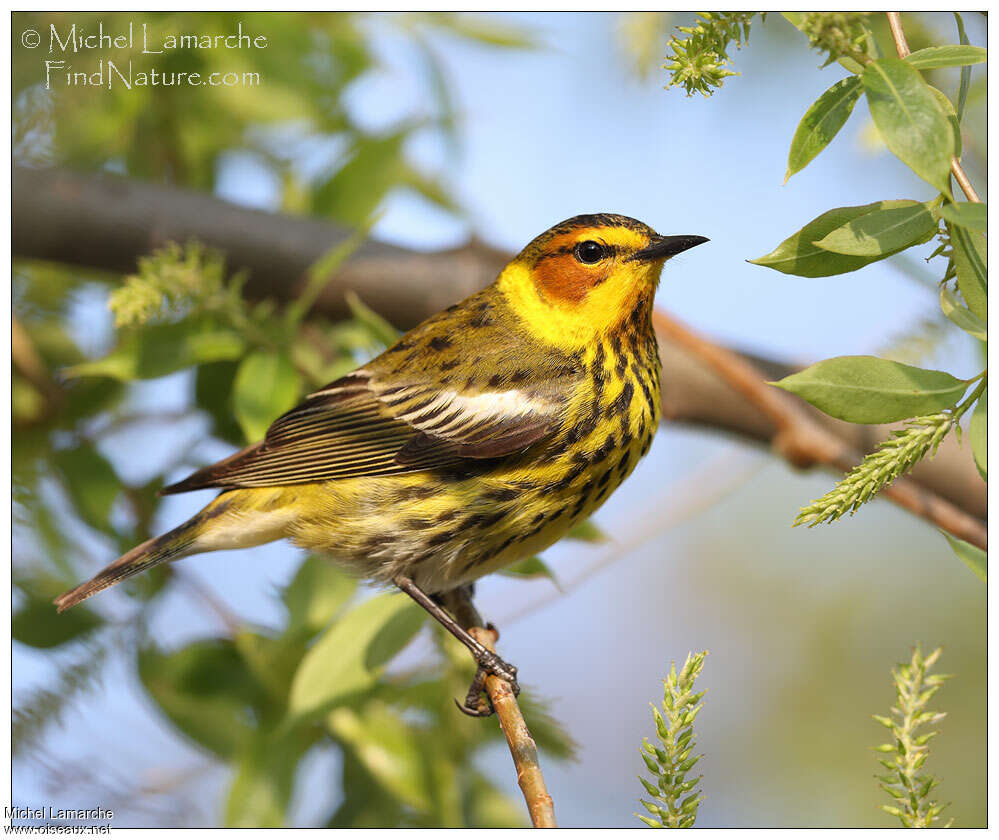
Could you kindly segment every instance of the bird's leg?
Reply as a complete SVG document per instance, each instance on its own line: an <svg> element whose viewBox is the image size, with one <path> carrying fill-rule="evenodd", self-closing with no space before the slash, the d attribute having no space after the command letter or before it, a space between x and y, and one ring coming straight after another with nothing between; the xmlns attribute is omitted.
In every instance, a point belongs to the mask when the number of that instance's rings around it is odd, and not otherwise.
<svg viewBox="0 0 999 840"><path fill-rule="evenodd" d="M408 595L422 607L451 634L469 649L477 664L478 668L463 705L458 705L462 711L473 716L487 716L493 712L487 703L481 702L485 676L492 674L510 683L515 694L519 694L519 686L516 680L517 669L489 650L469 634L467 627L482 626L481 619L471 600L471 587L462 587L439 597L455 614L458 620L446 611L438 601L425 594L408 576L400 575L392 579L396 586Z"/></svg>
<svg viewBox="0 0 999 840"><path fill-rule="evenodd" d="M473 602L474 592L474 582L447 592L432 596L434 600L447 610L456 620L461 627L467 631L474 627L482 627L498 633L492 625L484 623ZM480 663L467 692L463 703L454 702L460 711L470 716L487 717L494 713L488 694L484 692L485 680L488 672ZM519 686L514 679L511 684L515 694L519 693ZM517 670L512 666L508 666L515 674Z"/></svg>
<svg viewBox="0 0 999 840"><path fill-rule="evenodd" d="M473 600L475 591L473 582L447 592L435 594L430 597L453 616L457 622L463 629L468 630L473 627L486 627L485 623L474 605Z"/></svg>

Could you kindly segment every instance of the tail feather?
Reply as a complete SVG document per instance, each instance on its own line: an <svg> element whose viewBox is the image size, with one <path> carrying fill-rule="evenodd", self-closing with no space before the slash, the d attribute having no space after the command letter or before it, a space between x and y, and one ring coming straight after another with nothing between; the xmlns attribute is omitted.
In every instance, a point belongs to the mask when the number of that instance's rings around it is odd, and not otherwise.
<svg viewBox="0 0 999 840"><path fill-rule="evenodd" d="M175 560L195 552L194 548L200 517L195 518L159 537L149 540L134 548L99 572L95 577L56 598L54 602L59 612L63 612L90 597L138 573L164 562Z"/></svg>

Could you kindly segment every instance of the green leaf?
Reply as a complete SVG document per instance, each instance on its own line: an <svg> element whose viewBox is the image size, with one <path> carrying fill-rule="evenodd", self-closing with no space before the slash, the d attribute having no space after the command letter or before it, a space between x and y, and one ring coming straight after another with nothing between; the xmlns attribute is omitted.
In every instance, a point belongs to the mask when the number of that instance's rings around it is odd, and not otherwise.
<svg viewBox="0 0 999 840"><path fill-rule="evenodd" d="M246 345L242 338L233 331L217 327L205 321L185 321L177 323L149 325L126 332L117 346L109 355L94 361L81 363L65 369L63 373L68 377L103 376L123 381L157 378L192 366L210 362L239 359L243 354Z"/></svg>
<svg viewBox="0 0 999 840"><path fill-rule="evenodd" d="M197 640L176 651L164 653L153 647L140 650L138 657L138 673L148 693L178 729L197 743L225 759L230 759L249 742L255 730L252 722L251 711L267 701L231 640Z"/></svg>
<svg viewBox="0 0 999 840"><path fill-rule="evenodd" d="M987 553L976 547L945 532L941 531L948 541L956 556L966 564L972 572L984 582L987 582Z"/></svg>
<svg viewBox="0 0 999 840"><path fill-rule="evenodd" d="M258 730L243 749L235 763L235 774L226 805L225 820L227 827L260 828L282 827L286 821L286 814L293 791L295 776L299 761L311 744L305 734L298 732L276 734Z"/></svg>
<svg viewBox="0 0 999 840"><path fill-rule="evenodd" d="M373 686L387 661L406 646L420 628L425 614L417 605L401 594L383 594L366 601L353 609L333 624L308 651L293 679L289 702L289 713L294 718L314 717Z"/></svg>
<svg viewBox="0 0 999 840"><path fill-rule="evenodd" d="M528 578L546 577L558 586L558 582L554 573L546 563L538 557L534 556L523 559L499 570L500 574L511 577Z"/></svg>
<svg viewBox="0 0 999 840"><path fill-rule="evenodd" d="M877 210L853 220L832 231L814 244L825 250L847 255L870 257L884 257L898 252L916 244L928 241L938 231L938 224L926 204L915 204L909 206Z"/></svg>
<svg viewBox="0 0 999 840"><path fill-rule="evenodd" d="M261 702L257 714L259 720L274 723L285 717L288 691L295 672L305 653L305 640L288 635L274 636L243 629L235 633L233 641L248 670L266 694L267 702Z"/></svg>
<svg viewBox="0 0 999 840"><path fill-rule="evenodd" d="M517 802L506 793L498 789L494 783L479 773L469 773L464 769L465 782L470 784L470 794L471 802L468 807L470 817L468 823L479 829L500 828L523 828L527 827L523 804Z"/></svg>
<svg viewBox="0 0 999 840"><path fill-rule="evenodd" d="M970 66L963 66L961 71L956 112L959 123L963 118L968 92L970 86L971 70ZM953 12L955 19L959 35L959 39L962 45L969 47L970 43L967 36L962 17L959 12Z"/></svg>
<svg viewBox="0 0 999 840"><path fill-rule="evenodd" d="M330 560L312 554L301 564L295 576L282 593L282 599L289 613L287 634L301 633L309 638L319 632L335 617L356 591L357 584L356 579L337 568Z"/></svg>
<svg viewBox="0 0 999 840"><path fill-rule="evenodd" d="M383 828L388 825L398 825L402 823L406 812L404 805L398 799L387 792L371 775L356 757L352 750L345 750L343 756L342 784L343 801L332 816L328 824L330 828Z"/></svg>
<svg viewBox="0 0 999 840"><path fill-rule="evenodd" d="M605 543L608 539L607 535L591 520L585 520L572 527L567 534L567 538L592 543Z"/></svg>
<svg viewBox="0 0 999 840"><path fill-rule="evenodd" d="M390 322L366 305L357 294L352 291L347 291L344 297L355 320L365 328L377 342L387 347L395 343L401 334Z"/></svg>
<svg viewBox="0 0 999 840"><path fill-rule="evenodd" d="M343 241L332 247L315 261L309 268L306 286L294 301L286 307L285 317L286 323L292 328L299 324L317 300L323 290L346 260L351 256L367 237L377 218L373 213L362 225Z"/></svg>
<svg viewBox="0 0 999 840"><path fill-rule="evenodd" d="M846 122L851 113L862 90L861 79L856 76L850 76L837 82L820 96L805 113L795 132L789 152L785 182L794 174L801 170L827 146Z"/></svg>
<svg viewBox="0 0 999 840"><path fill-rule="evenodd" d="M386 790L410 807L420 811L428 811L433 807L434 781L427 765L427 756L416 736L418 730L383 703L373 701L366 704L360 712L344 707L333 710L325 719L326 726L337 739L349 745L362 765Z"/></svg>
<svg viewBox="0 0 999 840"><path fill-rule="evenodd" d="M797 232L782 242L771 253L748 262L789 274L809 278L830 276L854 271L891 254L884 254L877 256L853 256L831 252L819 247L813 243L823 240L830 233L856 219L880 210L921 206L918 202L910 200L878 201L865 205L835 208L824 213L812 220Z"/></svg>
<svg viewBox="0 0 999 840"><path fill-rule="evenodd" d="M89 443L81 443L71 449L59 450L53 453L52 460L69 495L77 514L88 524L108 534L116 534L109 521L112 506L121 490L121 483L111 464Z"/></svg>
<svg viewBox="0 0 999 840"><path fill-rule="evenodd" d="M947 318L972 336L982 341L987 341L987 328L985 324L959 301L953 293L945 284L940 287L940 298L941 308Z"/></svg>
<svg viewBox="0 0 999 840"><path fill-rule="evenodd" d="M313 195L313 213L322 216L332 216L347 225L362 226L374 211L386 194L396 187L404 167L403 146L412 129L408 127L381 137L370 136L358 138L347 163L329 179L318 185Z"/></svg>
<svg viewBox="0 0 999 840"><path fill-rule="evenodd" d="M195 400L198 406L208 413L213 423L211 434L235 445L242 445L244 440L242 431L233 414L232 395L233 385L239 364L233 360L198 365L195 379Z"/></svg>
<svg viewBox="0 0 999 840"><path fill-rule="evenodd" d="M987 62L987 49L982 47L951 45L929 47L915 51L907 56L903 61L916 69L921 70L945 67L964 66Z"/></svg>
<svg viewBox="0 0 999 840"><path fill-rule="evenodd" d="M978 232L968 230L948 222L947 227L953 250L952 258L956 272L958 287L969 309L982 321L987 323L987 250L985 236Z"/></svg>
<svg viewBox="0 0 999 840"><path fill-rule="evenodd" d="M281 352L257 351L246 357L241 363L235 379L233 393L234 411L248 441L252 442L263 438L270 424L297 403L302 385L300 374L286 354Z"/></svg>
<svg viewBox="0 0 999 840"><path fill-rule="evenodd" d="M954 204L945 204L940 208L939 213L945 220L974 231L987 232L987 204L975 202L959 202Z"/></svg>
<svg viewBox="0 0 999 840"><path fill-rule="evenodd" d="M954 137L954 150L955 157L960 158L962 147L962 137L959 119L952 103L947 95L934 86L929 86L931 91L951 125Z"/></svg>
<svg viewBox="0 0 999 840"><path fill-rule="evenodd" d="M23 644L38 648L53 648L78 638L89 633L103 624L103 620L85 605L63 613L57 613L49 598L29 597L26 603L19 607L12 615L11 633L13 639Z"/></svg>
<svg viewBox="0 0 999 840"><path fill-rule="evenodd" d="M976 464L983 479L987 481L987 388L982 394L977 403L968 428L968 435Z"/></svg>
<svg viewBox="0 0 999 840"><path fill-rule="evenodd" d="M950 197L949 178L951 160L955 153L954 137L946 115L932 92L916 69L897 58L881 58L867 65L861 77L873 119L888 148L914 172L946 195Z"/></svg>
<svg viewBox="0 0 999 840"><path fill-rule="evenodd" d="M821 361L774 384L797 395L829 415L849 422L866 424L894 422L919 415L930 414L954 406L970 385L942 371L928 370L871 356L844 356Z"/></svg>

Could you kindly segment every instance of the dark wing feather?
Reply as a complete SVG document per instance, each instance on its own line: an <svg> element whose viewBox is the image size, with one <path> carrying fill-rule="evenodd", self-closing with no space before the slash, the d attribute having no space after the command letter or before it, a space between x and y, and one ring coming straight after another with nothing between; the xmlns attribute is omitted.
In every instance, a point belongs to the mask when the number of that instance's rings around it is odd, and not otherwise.
<svg viewBox="0 0 999 840"><path fill-rule="evenodd" d="M493 393L459 394L427 385L382 387L363 369L328 386L274 422L264 440L163 489L164 494L214 487L226 488L280 486L362 476L382 476L448 466L466 459L496 458L522 450L554 431L561 421L565 403L509 391Z"/></svg>

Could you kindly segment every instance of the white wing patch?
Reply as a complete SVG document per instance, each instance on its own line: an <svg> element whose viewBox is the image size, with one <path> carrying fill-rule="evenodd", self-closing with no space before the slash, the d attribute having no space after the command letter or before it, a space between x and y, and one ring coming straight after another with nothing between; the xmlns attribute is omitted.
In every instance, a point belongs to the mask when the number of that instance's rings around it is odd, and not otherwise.
<svg viewBox="0 0 999 840"><path fill-rule="evenodd" d="M532 416L550 417L558 410L558 406L550 402L527 394L517 389L468 395L450 391L439 392L438 396L415 411L411 410L400 416L415 427L426 433L451 439L462 438L473 429L483 431L488 428L503 428Z"/></svg>

